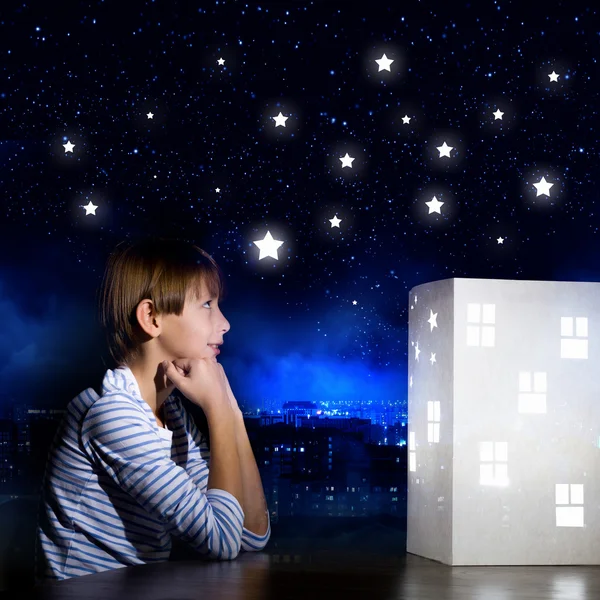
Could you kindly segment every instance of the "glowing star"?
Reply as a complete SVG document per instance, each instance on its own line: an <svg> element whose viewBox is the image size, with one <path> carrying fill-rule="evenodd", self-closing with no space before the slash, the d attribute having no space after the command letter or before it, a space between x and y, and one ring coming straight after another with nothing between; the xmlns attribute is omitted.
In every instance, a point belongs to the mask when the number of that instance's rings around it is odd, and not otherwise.
<svg viewBox="0 0 600 600"><path fill-rule="evenodd" d="M268 231L264 239L252 242L260 248L259 261L266 257L270 256L278 261L277 249L285 242L276 240L271 236L270 231Z"/></svg>
<svg viewBox="0 0 600 600"><path fill-rule="evenodd" d="M420 350L418 347L418 341L415 347L415 358L417 361L419 360L419 356Z"/></svg>
<svg viewBox="0 0 600 600"><path fill-rule="evenodd" d="M500 237L497 240L498 244L503 244L504 240L504 238Z"/></svg>
<svg viewBox="0 0 600 600"><path fill-rule="evenodd" d="M148 119L152 119L154 115L154 114L150 112L148 113L147 114Z"/></svg>
<svg viewBox="0 0 600 600"><path fill-rule="evenodd" d="M437 149L440 153L440 158L446 156L446 157L450 157L450 151L454 148L448 146L444 140L443 146L437 147Z"/></svg>
<svg viewBox="0 0 600 600"><path fill-rule="evenodd" d="M82 207L86 210L86 215L91 214L95 215L96 214L95 212L98 207L98 206L95 205L90 201L87 206Z"/></svg>
<svg viewBox="0 0 600 600"><path fill-rule="evenodd" d="M276 127L281 126L286 127L285 122L289 117L287 117L283 116L281 111L277 117L271 117L274 119L276 123Z"/></svg>
<svg viewBox="0 0 600 600"><path fill-rule="evenodd" d="M65 143L67 144L63 144L63 146L65 149L65 154L68 152L73 152L73 149L75 145L69 142Z"/></svg>
<svg viewBox="0 0 600 600"><path fill-rule="evenodd" d="M347 167L353 168L352 167L352 162L356 159L351 157L346 153L346 155L338 159L342 161L342 168Z"/></svg>
<svg viewBox="0 0 600 600"><path fill-rule="evenodd" d="M502 115L503 117L504 112L503 112L498 109L494 112L495 120L502 120Z"/></svg>
<svg viewBox="0 0 600 600"><path fill-rule="evenodd" d="M406 115L402 118L403 124L409 124L411 117L409 117Z"/></svg>
<svg viewBox="0 0 600 600"><path fill-rule="evenodd" d="M543 176L539 182L533 184L537 191L536 197L541 195L545 195L550 196L550 188L555 184L546 182L545 178Z"/></svg>
<svg viewBox="0 0 600 600"><path fill-rule="evenodd" d="M559 75L554 71L550 74L548 74L549 78L550 78L550 82L557 82Z"/></svg>
<svg viewBox="0 0 600 600"><path fill-rule="evenodd" d="M377 59L374 61L377 62L379 66L378 72L385 70L391 72L390 65L395 61L392 59L388 59L385 53L384 53L382 57L383 58Z"/></svg>
<svg viewBox="0 0 600 600"><path fill-rule="evenodd" d="M431 364L434 364L436 361L435 357L435 353L431 353L431 357L430 360Z"/></svg>
<svg viewBox="0 0 600 600"><path fill-rule="evenodd" d="M352 305L354 305L358 304L357 303L356 299L355 301L354 299L352 303L354 304Z"/></svg>
<svg viewBox="0 0 600 600"><path fill-rule="evenodd" d="M220 188L215 188L215 192L217 193L220 193L221 189L220 191Z"/></svg>
<svg viewBox="0 0 600 600"><path fill-rule="evenodd" d="M429 324L430 322L431 330L432 331L434 327L438 327L437 322L437 314L439 313L433 313L430 308L430 317L428 321Z"/></svg>
<svg viewBox="0 0 600 600"><path fill-rule="evenodd" d="M441 215L440 207L445 203L437 200L436 196L434 196L431 201L425 203L429 208L429 214L436 212Z"/></svg>
<svg viewBox="0 0 600 600"><path fill-rule="evenodd" d="M223 58L218 59L217 61L220 66L224 65L225 61Z"/></svg>
<svg viewBox="0 0 600 600"><path fill-rule="evenodd" d="M333 217L335 218L329 219L329 220L331 224L331 227L338 227L339 229L339 224L341 221L341 219L337 218L337 216Z"/></svg>

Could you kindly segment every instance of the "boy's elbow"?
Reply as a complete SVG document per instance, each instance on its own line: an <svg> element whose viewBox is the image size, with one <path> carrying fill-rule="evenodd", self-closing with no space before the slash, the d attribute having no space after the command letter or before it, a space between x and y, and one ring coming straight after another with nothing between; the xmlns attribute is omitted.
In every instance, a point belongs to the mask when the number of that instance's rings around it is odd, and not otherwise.
<svg viewBox="0 0 600 600"><path fill-rule="evenodd" d="M227 528L219 527L218 530L218 544L209 544L209 556L214 559L219 560L234 560L240 553L242 545L242 528L235 528L233 531Z"/></svg>
<svg viewBox="0 0 600 600"><path fill-rule="evenodd" d="M237 511L230 506L226 504L219 502L219 497L215 498L209 497L210 510L208 514L209 518L205 523L208 531L208 535L202 544L204 554L209 558L215 560L234 560L240 553L242 541L244 513L239 511L241 508L238 502Z"/></svg>
<svg viewBox="0 0 600 600"><path fill-rule="evenodd" d="M229 561L233 560L237 558L240 552L241 548L241 540L240 543L227 545L223 544L217 549L213 548L209 553L210 557L216 560L223 561Z"/></svg>

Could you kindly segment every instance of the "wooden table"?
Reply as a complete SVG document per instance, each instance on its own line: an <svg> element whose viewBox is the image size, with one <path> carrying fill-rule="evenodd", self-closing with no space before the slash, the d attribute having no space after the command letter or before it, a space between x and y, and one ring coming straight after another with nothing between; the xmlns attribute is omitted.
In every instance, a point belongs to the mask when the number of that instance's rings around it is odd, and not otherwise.
<svg viewBox="0 0 600 600"><path fill-rule="evenodd" d="M27 597L43 600L172 600L202 599L215 600L307 600L361 599L368 600L399 599L422 600L598 600L600 596L600 567L591 566L489 567L451 567L409 554L395 557L353 554L343 555L285 555L242 552L234 561L175 560L157 564L122 568L65 580L27 590ZM0 593L0 598L23 598L23 593L14 592Z"/></svg>

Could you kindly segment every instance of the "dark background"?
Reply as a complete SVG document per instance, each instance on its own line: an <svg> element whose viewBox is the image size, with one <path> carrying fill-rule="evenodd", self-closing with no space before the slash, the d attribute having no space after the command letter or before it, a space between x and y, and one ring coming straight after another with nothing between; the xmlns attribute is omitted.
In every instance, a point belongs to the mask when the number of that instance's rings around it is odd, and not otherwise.
<svg viewBox="0 0 600 600"><path fill-rule="evenodd" d="M184 3L146 2L61 3L61 12L40 3L3 5L0 86L2 218L0 292L4 318L0 346L4 397L23 395L35 402L66 402L108 368L100 357L105 346L97 322L96 295L108 254L121 239L157 233L194 241L212 255L226 272L229 294L221 309L232 324L220 359L247 410L261 408L261 398L272 394L277 401L295 400L297 387L285 365L314 385L314 397L335 394L340 381L354 394L406 403L407 302L409 288L426 281L454 277L596 280L597 267L598 29L597 12L576 3L546 2L543 11L526 3L398 3L395 7L348 2ZM283 243L274 258L258 259L257 241L269 232ZM550 196L536 197L533 185L543 176L554 184ZM434 147L446 139L456 148L450 158L440 159ZM425 203L435 194L443 202L442 215L428 213ZM374 60L384 53L396 62L380 73ZM354 156L353 169L341 168L339 156ZM280 112L289 117L283 129L271 119ZM98 207L94 216L82 209L91 200ZM553 86L546 75L554 69L561 75ZM490 114L499 107L505 114L500 122ZM73 153L64 153L65 142L75 143ZM339 229L327 219L342 218Z"/></svg>

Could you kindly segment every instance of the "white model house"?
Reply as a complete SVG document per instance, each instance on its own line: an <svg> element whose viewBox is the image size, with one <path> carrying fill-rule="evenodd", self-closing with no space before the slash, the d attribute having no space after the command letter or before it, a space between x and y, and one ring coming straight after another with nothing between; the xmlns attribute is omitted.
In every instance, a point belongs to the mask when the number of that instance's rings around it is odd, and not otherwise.
<svg viewBox="0 0 600 600"><path fill-rule="evenodd" d="M411 290L409 302L408 405L408 489L407 552L452 565L523 565L600 564L600 283L453 278L420 285Z"/></svg>

